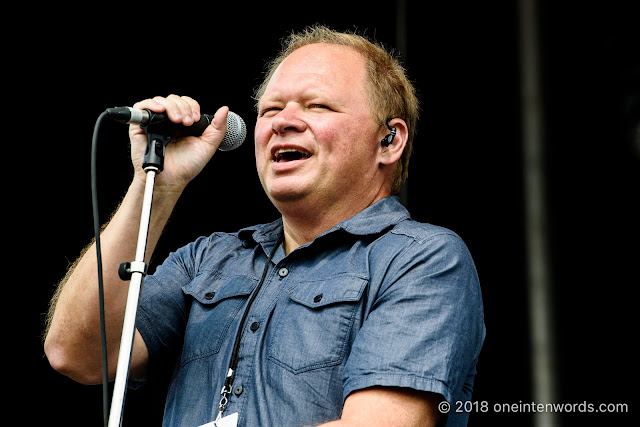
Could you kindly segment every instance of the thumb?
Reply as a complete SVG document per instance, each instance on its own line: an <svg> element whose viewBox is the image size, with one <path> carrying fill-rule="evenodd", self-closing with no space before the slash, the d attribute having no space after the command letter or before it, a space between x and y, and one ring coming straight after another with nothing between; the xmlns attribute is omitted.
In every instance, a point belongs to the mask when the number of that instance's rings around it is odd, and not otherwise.
<svg viewBox="0 0 640 427"><path fill-rule="evenodd" d="M202 135L202 139L206 141L207 143L212 144L219 146L223 139L227 131L227 117L229 110L228 106L223 106L217 110L210 124Z"/></svg>

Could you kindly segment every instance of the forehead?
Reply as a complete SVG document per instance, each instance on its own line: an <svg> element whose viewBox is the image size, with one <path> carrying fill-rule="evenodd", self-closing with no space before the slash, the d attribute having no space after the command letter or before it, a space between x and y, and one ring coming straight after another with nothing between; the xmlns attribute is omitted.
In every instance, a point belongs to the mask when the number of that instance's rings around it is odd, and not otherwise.
<svg viewBox="0 0 640 427"><path fill-rule="evenodd" d="M331 91L346 95L364 97L365 71L365 62L360 53L350 47L331 44L313 44L299 48L289 55L278 67L267 85L263 98L278 95L291 90L306 90L320 92Z"/></svg>

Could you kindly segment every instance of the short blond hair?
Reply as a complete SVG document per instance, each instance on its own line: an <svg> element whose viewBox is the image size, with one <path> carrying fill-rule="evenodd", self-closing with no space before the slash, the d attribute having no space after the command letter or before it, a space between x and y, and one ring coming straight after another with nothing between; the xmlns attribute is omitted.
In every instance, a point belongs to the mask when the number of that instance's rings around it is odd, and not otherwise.
<svg viewBox="0 0 640 427"><path fill-rule="evenodd" d="M406 122L408 130L408 139L403 154L397 166L392 186L392 193L398 194L403 181L407 178L409 160L412 152L413 142L419 114L419 104L414 86L407 77L405 70L398 60L381 45L361 35L354 33L338 32L324 26L315 25L309 27L298 33L293 33L284 40L282 50L268 65L266 75L261 85L257 88L254 96L257 106L271 78L280 64L294 51L306 45L321 43L333 44L350 47L360 53L365 60L367 71L367 81L365 86L368 93L373 116L384 127L388 119L399 118Z"/></svg>

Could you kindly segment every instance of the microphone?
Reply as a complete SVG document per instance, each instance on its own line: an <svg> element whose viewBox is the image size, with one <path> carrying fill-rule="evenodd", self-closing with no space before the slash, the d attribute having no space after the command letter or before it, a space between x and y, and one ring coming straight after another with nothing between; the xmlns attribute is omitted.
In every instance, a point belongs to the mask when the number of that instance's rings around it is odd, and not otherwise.
<svg viewBox="0 0 640 427"><path fill-rule="evenodd" d="M201 119L190 126L185 126L171 122L165 112L157 113L151 111L147 109L143 110L127 107L115 107L106 109L107 116L122 123L141 124L141 127L147 127L151 125L157 125L162 127L162 132L173 138L189 136L200 136L211 123L214 115L202 114ZM229 111L227 118L227 131L218 149L221 151L229 151L237 148L243 143L247 133L246 124L240 116L233 112Z"/></svg>

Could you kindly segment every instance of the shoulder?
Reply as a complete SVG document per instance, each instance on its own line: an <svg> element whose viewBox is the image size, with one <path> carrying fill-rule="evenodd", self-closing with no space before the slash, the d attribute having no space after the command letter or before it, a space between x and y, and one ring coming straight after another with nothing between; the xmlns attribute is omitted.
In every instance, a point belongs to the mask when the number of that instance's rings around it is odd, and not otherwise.
<svg viewBox="0 0 640 427"><path fill-rule="evenodd" d="M187 269L197 269L210 258L212 253L222 252L235 247L242 246L237 236L237 233L229 233L215 232L208 236L202 236L171 253L167 259L169 262L182 265Z"/></svg>
<svg viewBox="0 0 640 427"><path fill-rule="evenodd" d="M247 253L247 250L251 251L255 245L251 240L249 235L241 230L237 232L215 232L207 236L202 236L170 253L164 261L158 268L159 271L168 271L179 272L183 275L192 279L202 271L210 270L221 264L232 259L236 259Z"/></svg>
<svg viewBox="0 0 640 427"><path fill-rule="evenodd" d="M223 250L228 250L235 251L254 247L258 244L273 240L274 242L282 231L282 220L280 218L270 223L260 224L244 228L234 232L215 232L207 236L201 236L193 242L181 248L177 251L182 255L193 257L202 256L214 251L220 256Z"/></svg>
<svg viewBox="0 0 640 427"><path fill-rule="evenodd" d="M396 224L389 232L393 234L405 236L417 242L424 243L443 241L454 241L463 243L461 238L453 231L444 227L439 226L428 223L424 223L418 222L412 219L408 218Z"/></svg>
<svg viewBox="0 0 640 427"><path fill-rule="evenodd" d="M462 294L468 295L479 301L480 297L479 279L473 258L466 244L458 234L446 228L407 219L397 224L382 237L373 253L372 265L378 279L381 295L390 292L414 292L418 294L427 294L432 296L437 293L442 302L450 297L453 301Z"/></svg>
<svg viewBox="0 0 640 427"><path fill-rule="evenodd" d="M473 263L468 247L460 236L452 230L439 226L427 223L420 223L409 218L396 224L380 239L381 247L388 249L395 253L397 257L402 258L408 257L416 260L433 262L445 259L452 261Z"/></svg>

